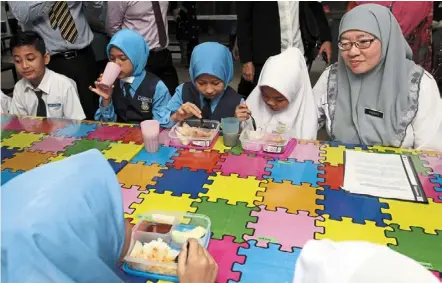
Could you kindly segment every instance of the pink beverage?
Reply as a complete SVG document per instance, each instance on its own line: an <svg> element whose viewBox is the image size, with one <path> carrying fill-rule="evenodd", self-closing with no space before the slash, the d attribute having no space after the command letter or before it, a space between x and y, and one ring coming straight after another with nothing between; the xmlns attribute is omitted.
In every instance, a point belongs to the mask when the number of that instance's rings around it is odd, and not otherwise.
<svg viewBox="0 0 442 283"><path fill-rule="evenodd" d="M102 88L110 88L118 77L121 71L120 66L117 64L113 62L108 62L105 69L101 79L101 82L99 83Z"/></svg>
<svg viewBox="0 0 442 283"><path fill-rule="evenodd" d="M159 146L159 141L160 125L158 121L154 120L146 120L142 122L141 122L140 126L146 151L150 153L157 152L158 152Z"/></svg>

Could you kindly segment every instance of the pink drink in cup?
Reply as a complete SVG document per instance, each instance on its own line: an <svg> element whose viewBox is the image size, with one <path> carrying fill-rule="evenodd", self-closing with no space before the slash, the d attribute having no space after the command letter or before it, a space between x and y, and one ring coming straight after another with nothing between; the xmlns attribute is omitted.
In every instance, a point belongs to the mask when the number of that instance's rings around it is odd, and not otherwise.
<svg viewBox="0 0 442 283"><path fill-rule="evenodd" d="M105 69L101 79L100 86L100 87L105 88L110 88L118 77L121 71L120 66L117 64L113 62L108 62Z"/></svg>
<svg viewBox="0 0 442 283"><path fill-rule="evenodd" d="M154 120L146 120L142 122L141 122L140 126L146 151L150 153L157 152L158 152L159 146L159 139L160 125L158 121Z"/></svg>

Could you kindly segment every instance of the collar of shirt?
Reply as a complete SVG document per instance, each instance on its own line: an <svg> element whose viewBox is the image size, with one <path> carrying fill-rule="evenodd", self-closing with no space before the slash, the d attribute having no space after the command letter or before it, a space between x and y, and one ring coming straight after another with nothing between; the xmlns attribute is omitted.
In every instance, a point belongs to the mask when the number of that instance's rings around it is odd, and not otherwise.
<svg viewBox="0 0 442 283"><path fill-rule="evenodd" d="M222 97L224 93L224 92L220 94L212 100L211 101L210 105L211 107L211 111L214 112L214 111L217 106L217 105ZM204 95L200 94L200 103L201 107L204 107Z"/></svg>
<svg viewBox="0 0 442 283"><path fill-rule="evenodd" d="M40 90L44 92L45 94L49 94L50 88L50 83L51 79L52 71L47 68L45 69L45 73L42 80L38 86L37 88L34 88L29 80L25 80L25 90L27 90L29 88L34 91L36 90Z"/></svg>
<svg viewBox="0 0 442 283"><path fill-rule="evenodd" d="M146 73L144 70L141 75L136 77L133 76L125 78L120 80L120 87L123 91L124 93L124 89L123 85L128 82L131 86L130 87L130 93L131 97L134 97L136 91L141 84L144 79L146 75Z"/></svg>

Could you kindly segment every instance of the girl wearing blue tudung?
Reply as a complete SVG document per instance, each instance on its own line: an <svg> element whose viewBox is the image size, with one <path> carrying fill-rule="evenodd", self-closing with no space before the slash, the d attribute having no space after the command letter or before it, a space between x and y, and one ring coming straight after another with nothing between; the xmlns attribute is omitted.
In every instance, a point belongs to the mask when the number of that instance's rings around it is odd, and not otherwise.
<svg viewBox="0 0 442 283"><path fill-rule="evenodd" d="M95 115L95 120L131 123L138 123L142 121L154 119L159 121L161 125L164 123L164 117L166 113L166 106L170 99L170 95L166 86L158 77L151 73L146 73L145 68L149 54L149 47L142 36L133 30L123 29L114 35L107 47L107 52L109 60L119 65L121 69L121 71L113 88L102 88L99 84L101 77L95 82L95 88L91 87L89 89L100 96L100 106ZM166 124L169 118L166 117Z"/></svg>
<svg viewBox="0 0 442 283"><path fill-rule="evenodd" d="M120 261L128 251L131 239L131 225L124 217L123 202L119 183L112 168L102 154L96 148L62 160L38 167L16 177L2 186L1 209L1 234L2 238L1 255L1 283L74 283L101 282L112 283L123 282L115 272ZM207 251L194 240L189 240L188 249L185 243L178 258L178 275L180 283L205 282L214 283L217 273L217 265Z"/></svg>
<svg viewBox="0 0 442 283"><path fill-rule="evenodd" d="M168 124L169 128L178 121L184 120L193 116L201 118L220 121L222 118L234 116L236 106L240 104L241 100L241 96L228 85L232 80L233 76L233 64L232 55L226 47L218 43L212 42L207 42L199 45L193 50L190 63L190 73L191 81L184 83L177 87L175 94L169 102L167 107L170 112L170 120Z"/></svg>

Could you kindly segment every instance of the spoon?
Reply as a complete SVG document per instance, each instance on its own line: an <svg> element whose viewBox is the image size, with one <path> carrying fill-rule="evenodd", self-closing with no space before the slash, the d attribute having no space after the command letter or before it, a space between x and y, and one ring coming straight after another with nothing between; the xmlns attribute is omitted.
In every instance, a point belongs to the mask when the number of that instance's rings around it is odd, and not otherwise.
<svg viewBox="0 0 442 283"><path fill-rule="evenodd" d="M256 123L254 118L252 117L254 116L250 116L250 117L252 121L252 125L255 132L257 129Z"/></svg>
<svg viewBox="0 0 442 283"><path fill-rule="evenodd" d="M251 121L252 119L252 125L255 132L257 129L255 120L252 115L250 115ZM247 107L247 105L245 101L244 100L242 104Z"/></svg>
<svg viewBox="0 0 442 283"><path fill-rule="evenodd" d="M204 119L202 116L200 119L200 128L203 128L204 124Z"/></svg>

